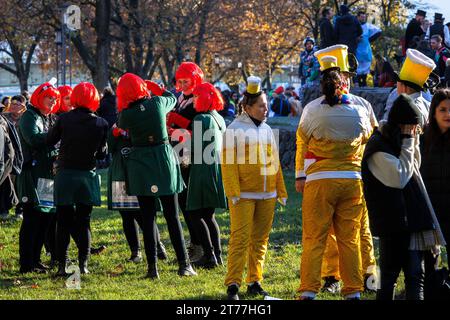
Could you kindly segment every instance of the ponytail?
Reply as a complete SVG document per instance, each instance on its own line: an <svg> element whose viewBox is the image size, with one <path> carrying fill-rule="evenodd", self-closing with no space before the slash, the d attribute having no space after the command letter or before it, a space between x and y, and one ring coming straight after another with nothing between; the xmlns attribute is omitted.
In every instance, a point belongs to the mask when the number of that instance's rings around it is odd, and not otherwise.
<svg viewBox="0 0 450 320"><path fill-rule="evenodd" d="M325 95L325 99L328 105L332 106L338 103L340 96L339 91L342 85L342 80L339 71L333 70L328 72L324 73L323 77L321 81L321 92Z"/></svg>

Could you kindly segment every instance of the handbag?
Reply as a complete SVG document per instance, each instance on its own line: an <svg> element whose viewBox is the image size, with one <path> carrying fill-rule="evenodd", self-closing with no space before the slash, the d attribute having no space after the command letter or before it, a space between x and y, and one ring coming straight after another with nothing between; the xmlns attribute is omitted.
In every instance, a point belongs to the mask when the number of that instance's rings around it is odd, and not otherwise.
<svg viewBox="0 0 450 320"><path fill-rule="evenodd" d="M38 178L37 189L38 202L40 206L49 207L54 207L54 179Z"/></svg>

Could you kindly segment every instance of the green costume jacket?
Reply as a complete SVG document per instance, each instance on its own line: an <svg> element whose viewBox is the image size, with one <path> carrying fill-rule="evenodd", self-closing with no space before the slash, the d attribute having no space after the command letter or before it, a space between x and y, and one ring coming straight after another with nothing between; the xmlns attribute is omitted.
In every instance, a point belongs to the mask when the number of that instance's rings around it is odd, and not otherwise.
<svg viewBox="0 0 450 320"><path fill-rule="evenodd" d="M55 147L48 147L45 141L46 135L50 125L50 121L49 117L42 115L38 109L30 105L19 121L18 128L18 132L24 156L24 162L21 174L17 176L16 182L17 194L20 202L27 204L34 204L37 210L44 212L50 212L52 208L39 205L39 199L37 190L38 178L50 179L54 178L52 170L53 163L57 154Z"/></svg>
<svg viewBox="0 0 450 320"><path fill-rule="evenodd" d="M126 178L126 187L128 195L143 196L155 196L170 195L181 192L184 186L177 157L168 141L168 136L166 126L166 114L173 109L176 103L176 99L174 95L167 91L165 91L162 96L156 96L149 99L142 99L134 102L126 109L122 111L119 120L119 127L128 131L131 143L131 149L129 154L124 158Z"/></svg>
<svg viewBox="0 0 450 320"><path fill-rule="evenodd" d="M193 120L193 129L191 139L192 146L191 149L191 165L188 185L187 200L187 210L194 210L202 208L227 208L221 173L220 160L219 156L222 148L222 138L226 128L224 118L215 111L202 113L195 116Z"/></svg>

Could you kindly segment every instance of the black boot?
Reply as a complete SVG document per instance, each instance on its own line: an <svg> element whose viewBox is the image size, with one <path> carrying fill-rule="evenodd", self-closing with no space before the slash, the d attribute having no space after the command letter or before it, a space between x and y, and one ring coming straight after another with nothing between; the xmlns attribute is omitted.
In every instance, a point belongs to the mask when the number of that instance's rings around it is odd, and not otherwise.
<svg viewBox="0 0 450 320"><path fill-rule="evenodd" d="M232 284L228 286L227 291L227 300L239 300L238 292L239 290L239 286L236 284Z"/></svg>
<svg viewBox="0 0 450 320"><path fill-rule="evenodd" d="M64 261L64 263L59 262L58 265L58 269L56 274L54 275L57 277L68 277L69 275L66 271L66 261Z"/></svg>
<svg viewBox="0 0 450 320"><path fill-rule="evenodd" d="M149 263L148 266L148 271L146 277L152 279L159 279L159 274L157 268L157 263L155 262L153 263Z"/></svg>
<svg viewBox="0 0 450 320"><path fill-rule="evenodd" d="M88 269L87 270L88 263L88 259L86 258L79 258L79 263L80 273L83 274L88 274L90 273Z"/></svg>
<svg viewBox="0 0 450 320"><path fill-rule="evenodd" d="M212 256L208 257L204 255L198 261L194 262L193 263L194 266L206 269L212 269L218 266L218 263L216 258L214 254Z"/></svg>
<svg viewBox="0 0 450 320"><path fill-rule="evenodd" d="M191 263L180 263L178 273L178 275L183 276L197 276L197 274L194 270L190 264Z"/></svg>
<svg viewBox="0 0 450 320"><path fill-rule="evenodd" d="M157 245L157 256L159 260L167 260L168 257L164 246L162 242L160 240Z"/></svg>

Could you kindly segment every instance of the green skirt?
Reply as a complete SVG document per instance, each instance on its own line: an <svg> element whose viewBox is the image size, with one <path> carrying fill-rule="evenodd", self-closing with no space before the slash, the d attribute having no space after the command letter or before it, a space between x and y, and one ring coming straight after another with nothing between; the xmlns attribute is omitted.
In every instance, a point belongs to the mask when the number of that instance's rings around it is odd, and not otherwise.
<svg viewBox="0 0 450 320"><path fill-rule="evenodd" d="M182 178L178 160L171 146L167 144L144 147L133 147L128 155L124 158L127 194L135 196L153 196L157 197L167 195L172 195L176 193L180 193L184 188L184 182Z"/></svg>
<svg viewBox="0 0 450 320"><path fill-rule="evenodd" d="M54 199L55 205L72 205L78 203L95 206L101 206L100 176L94 170L86 171L88 170L59 169L56 175L54 186Z"/></svg>

